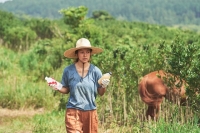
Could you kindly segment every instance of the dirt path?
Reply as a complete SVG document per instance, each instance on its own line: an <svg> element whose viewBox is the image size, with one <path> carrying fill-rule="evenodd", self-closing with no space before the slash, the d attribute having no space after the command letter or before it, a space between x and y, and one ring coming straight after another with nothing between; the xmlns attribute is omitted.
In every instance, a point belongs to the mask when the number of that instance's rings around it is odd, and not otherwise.
<svg viewBox="0 0 200 133"><path fill-rule="evenodd" d="M36 110L31 110L33 109L27 110L13 110L2 108L0 108L0 117L6 117L6 116L10 117L25 116L29 117L30 115L30 117L35 115L36 114L40 114L44 112L44 109L43 108Z"/></svg>

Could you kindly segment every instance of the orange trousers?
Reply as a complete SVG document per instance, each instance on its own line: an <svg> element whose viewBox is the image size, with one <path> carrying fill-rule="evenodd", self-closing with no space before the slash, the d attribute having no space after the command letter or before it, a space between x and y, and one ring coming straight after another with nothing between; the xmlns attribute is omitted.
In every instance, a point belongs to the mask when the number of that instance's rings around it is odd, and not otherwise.
<svg viewBox="0 0 200 133"><path fill-rule="evenodd" d="M74 109L67 109L66 112L65 119L66 129L67 133L97 133L98 131L98 120L97 111L95 110L86 111Z"/></svg>

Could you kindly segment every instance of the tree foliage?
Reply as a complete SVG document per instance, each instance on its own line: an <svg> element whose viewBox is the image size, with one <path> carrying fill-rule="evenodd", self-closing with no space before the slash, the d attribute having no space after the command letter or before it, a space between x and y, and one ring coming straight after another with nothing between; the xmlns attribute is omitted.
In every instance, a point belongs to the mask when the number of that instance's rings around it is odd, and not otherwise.
<svg viewBox="0 0 200 133"><path fill-rule="evenodd" d="M55 33L55 29L54 25L55 26L53 22L51 20L45 19L36 19L32 18L31 20L27 20L25 23L25 26L31 27L29 28L36 32L37 36L42 39L48 38L52 38L56 36Z"/></svg>
<svg viewBox="0 0 200 133"><path fill-rule="evenodd" d="M104 11L94 11L92 14L92 18L100 20L111 20L115 18L111 16L108 12Z"/></svg>
<svg viewBox="0 0 200 133"><path fill-rule="evenodd" d="M14 27L6 29L4 36L4 38L3 38L5 42L6 44L7 42L8 47L16 51L21 50L23 51L28 49L29 48L30 48L31 43L33 43L35 41L36 37L36 33L29 28L28 27L16 26L18 27Z"/></svg>
<svg viewBox="0 0 200 133"><path fill-rule="evenodd" d="M87 13L88 9L84 6L79 6L78 8L72 7L71 7L68 9L62 9L61 8L60 13L63 14L63 17L65 24L70 25L73 27L78 27L84 19Z"/></svg>
<svg viewBox="0 0 200 133"><path fill-rule="evenodd" d="M0 38L4 38L2 37L4 36L7 29L7 28L12 27L19 25L19 21L20 22L16 16L15 16L11 13L3 11L0 11Z"/></svg>

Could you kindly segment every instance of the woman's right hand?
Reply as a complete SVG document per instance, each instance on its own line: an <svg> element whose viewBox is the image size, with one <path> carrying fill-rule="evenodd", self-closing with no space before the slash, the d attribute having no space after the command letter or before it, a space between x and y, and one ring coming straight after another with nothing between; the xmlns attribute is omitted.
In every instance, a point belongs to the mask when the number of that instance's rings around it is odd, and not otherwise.
<svg viewBox="0 0 200 133"><path fill-rule="evenodd" d="M55 90L61 90L63 86L63 85L54 79L50 77L46 77L45 79L50 87L51 87Z"/></svg>

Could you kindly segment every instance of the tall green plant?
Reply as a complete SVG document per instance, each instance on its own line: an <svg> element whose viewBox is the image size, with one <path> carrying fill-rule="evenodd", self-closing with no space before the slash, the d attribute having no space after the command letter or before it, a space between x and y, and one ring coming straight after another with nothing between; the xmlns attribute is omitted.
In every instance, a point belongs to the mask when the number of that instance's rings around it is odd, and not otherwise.
<svg viewBox="0 0 200 133"><path fill-rule="evenodd" d="M200 91L200 85L199 81L200 75L200 64L199 60L200 56L200 50L199 39L197 38L193 38L192 34L189 39L185 39L180 36L179 36L174 40L170 46L171 46L171 50L169 55L167 55L167 57L168 71L173 74L178 76L182 79L185 80L188 85L188 86L186 89L186 93L188 97L189 101L189 103L193 108L194 106L195 111L200 115L199 111L200 97L199 95Z"/></svg>
<svg viewBox="0 0 200 133"><path fill-rule="evenodd" d="M50 75L55 70L61 66L62 62L62 55L61 53L62 41L54 41L56 42L49 40L42 40L37 42L31 51L29 51L20 58L20 65L22 69L23 69L25 73L28 73L32 75L31 79L35 81L40 79L44 79L44 77ZM57 43L59 44L61 45L57 45ZM58 46L53 46L56 45Z"/></svg>

